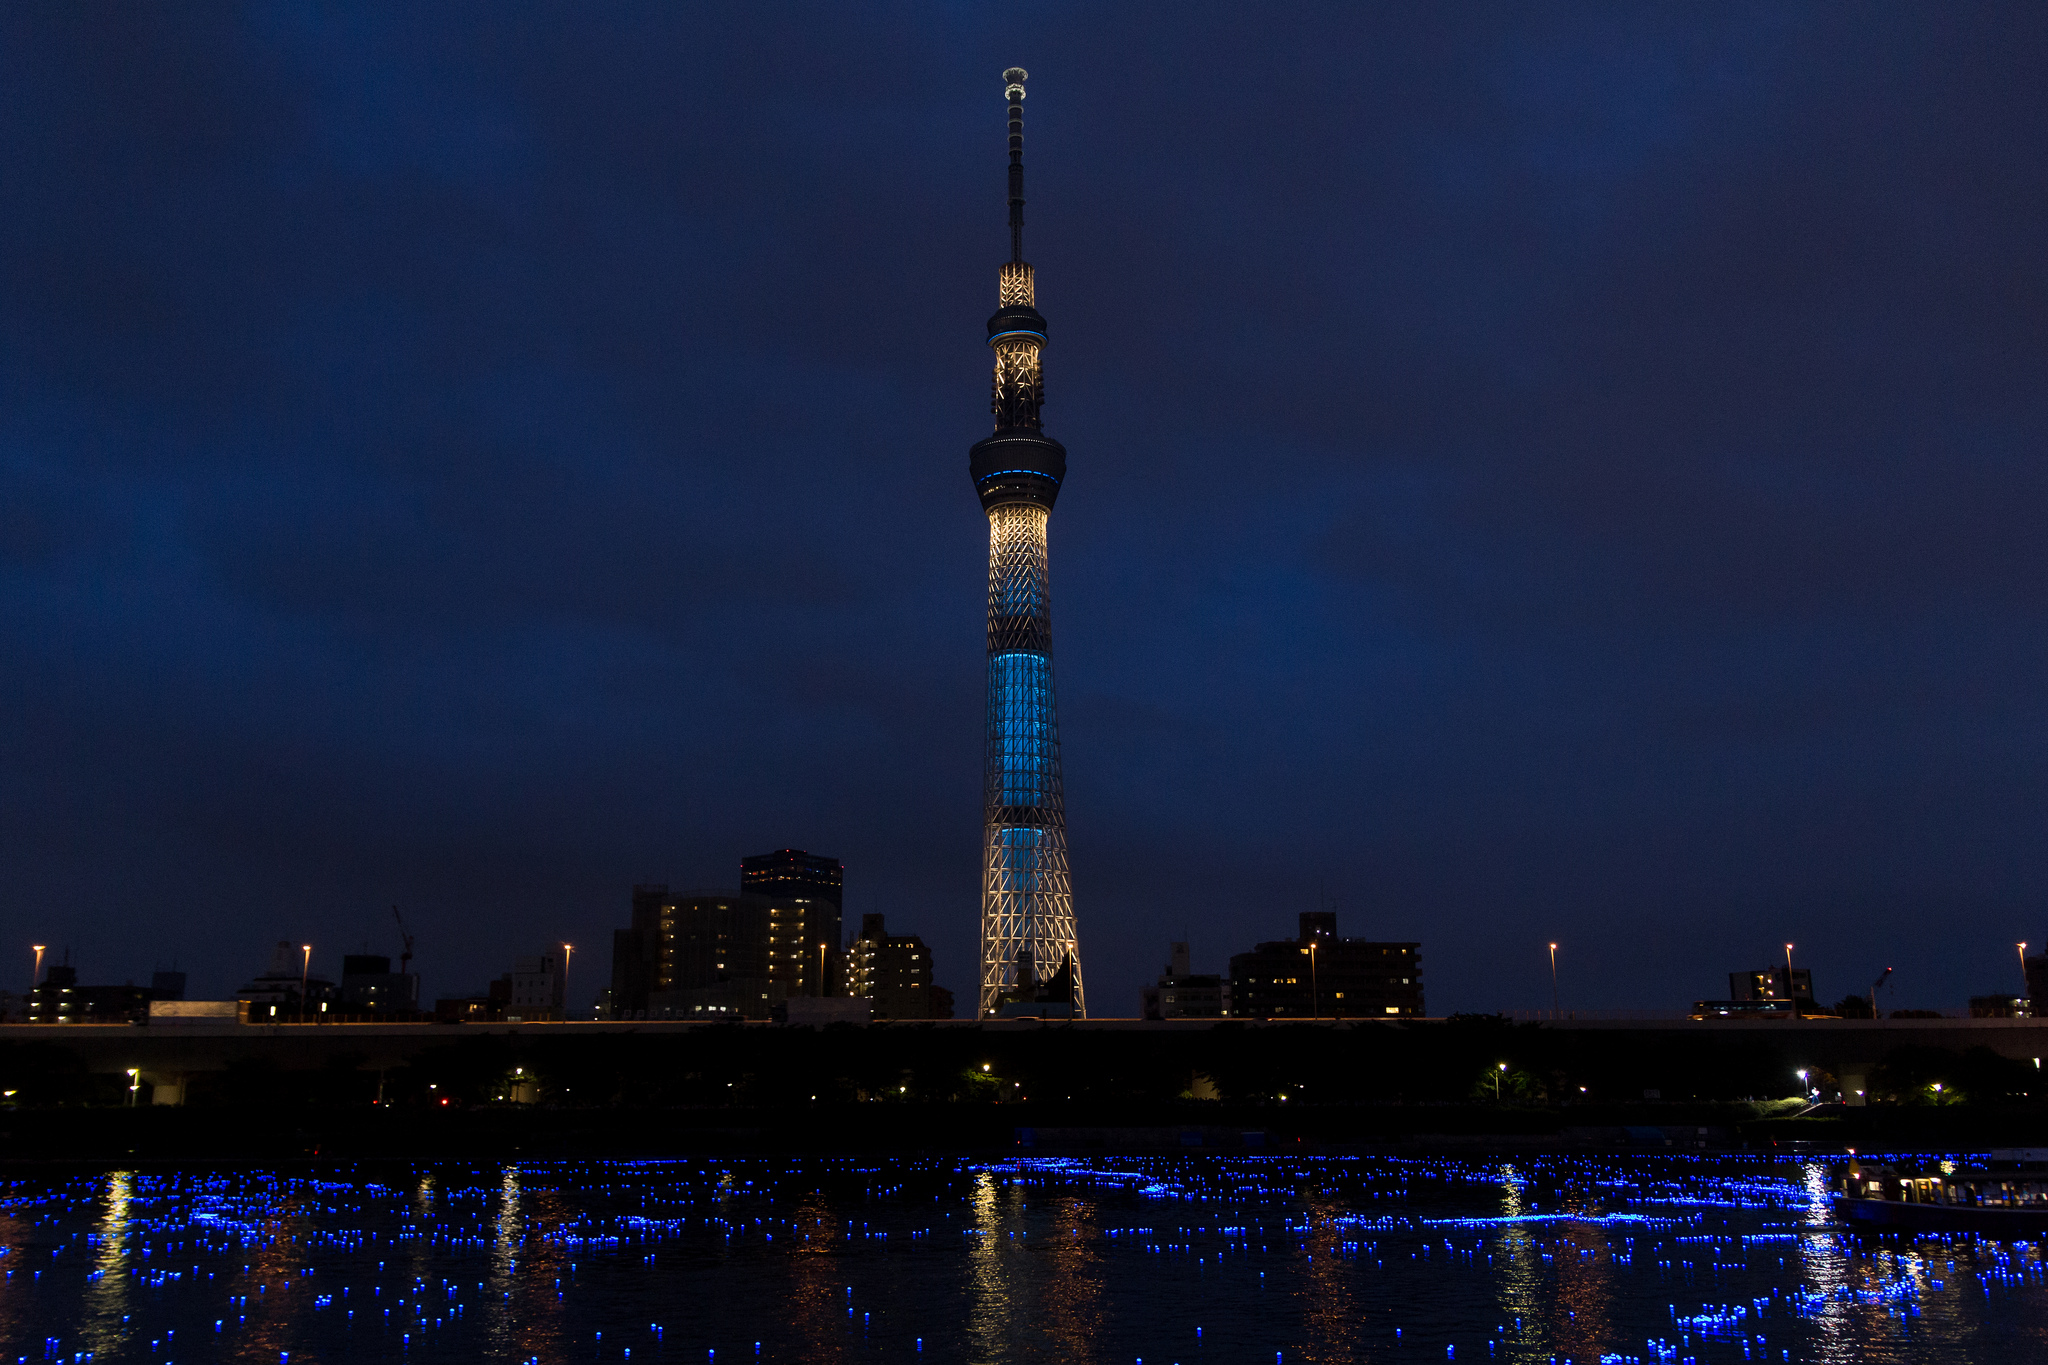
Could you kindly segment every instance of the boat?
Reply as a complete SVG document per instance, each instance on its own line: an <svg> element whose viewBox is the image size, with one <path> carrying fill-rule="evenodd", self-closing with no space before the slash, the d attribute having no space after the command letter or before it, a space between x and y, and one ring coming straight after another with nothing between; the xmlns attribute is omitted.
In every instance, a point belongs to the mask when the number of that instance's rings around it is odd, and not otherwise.
<svg viewBox="0 0 2048 1365"><path fill-rule="evenodd" d="M1993 1150L1985 1169L1963 1169L1948 1161L1929 1172L1901 1171L1890 1165L1852 1161L1832 1200L1839 1218L1860 1230L1975 1234L2004 1238L2048 1237L2048 1149Z"/></svg>

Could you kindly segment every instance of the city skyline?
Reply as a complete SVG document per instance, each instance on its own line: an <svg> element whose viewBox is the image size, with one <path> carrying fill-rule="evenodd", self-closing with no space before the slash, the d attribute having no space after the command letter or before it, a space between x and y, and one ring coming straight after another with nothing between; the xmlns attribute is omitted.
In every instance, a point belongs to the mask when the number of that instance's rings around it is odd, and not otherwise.
<svg viewBox="0 0 2048 1365"><path fill-rule="evenodd" d="M435 990L487 981L530 944L603 944L636 882L726 886L739 856L781 846L829 849L847 865L846 922L876 911L925 935L965 1013L976 951L986 543L958 475L987 375L963 327L984 313L995 215L989 76L1013 62L1033 72L1034 258L1058 337L1057 428L1088 471L1059 514L1061 731L1079 935L1096 1012L1123 1012L1176 939L1211 968L1331 899L1351 934L1426 945L1432 1011L1549 1007L1552 940L1567 1007L1666 1008L1795 944L1829 999L1894 966L1897 1004L1946 1008L2014 978L2013 942L2048 942L2041 445L2048 440L2046 38L2038 9L1646 13L1189 9L1168 26L1109 11L802 13L622 6L595 20L539 11L485 31L473 16L26 10L9 14L0 425L0 919L113 981L179 961L202 997L231 991L277 939L396 953L388 906L403 905Z"/></svg>

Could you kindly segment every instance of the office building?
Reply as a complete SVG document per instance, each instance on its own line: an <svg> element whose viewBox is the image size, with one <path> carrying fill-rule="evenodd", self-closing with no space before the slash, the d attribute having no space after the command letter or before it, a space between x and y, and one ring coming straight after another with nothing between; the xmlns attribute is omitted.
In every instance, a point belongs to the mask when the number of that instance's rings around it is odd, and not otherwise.
<svg viewBox="0 0 2048 1365"><path fill-rule="evenodd" d="M860 934L846 951L847 996L867 998L873 1002L873 1017L891 1019L932 1019L932 961L930 951L918 935L888 935L883 914L863 915Z"/></svg>
<svg viewBox="0 0 2048 1365"><path fill-rule="evenodd" d="M1051 646L1047 538L1048 519L1066 474L1065 450L1042 431L1040 412L1044 399L1040 353L1047 340L1046 320L1035 308L1035 276L1023 253L1023 111L1026 71L1011 67L1003 76L1008 106L1010 260L999 268L999 308L989 320L987 341L993 353L993 433L970 448L970 473L989 526L984 825L977 1018L997 1014L1006 1000L1017 1003L1022 965L1061 963L1074 1017L1086 1016L1070 881Z"/></svg>
<svg viewBox="0 0 2048 1365"><path fill-rule="evenodd" d="M1230 959L1231 1017L1396 1019L1421 1017L1425 1014L1419 941L1372 941L1338 937L1335 912L1302 912L1297 939L1266 942Z"/></svg>

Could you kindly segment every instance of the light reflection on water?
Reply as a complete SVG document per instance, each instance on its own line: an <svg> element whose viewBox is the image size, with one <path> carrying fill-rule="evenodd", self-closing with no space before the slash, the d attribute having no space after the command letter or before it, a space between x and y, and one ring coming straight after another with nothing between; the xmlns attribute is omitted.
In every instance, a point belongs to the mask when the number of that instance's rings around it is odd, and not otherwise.
<svg viewBox="0 0 2048 1365"><path fill-rule="evenodd" d="M1832 1221L1832 1162L1694 1157L1519 1157L1509 1160L1178 1156L1105 1159L777 1159L329 1168L177 1174L128 1171L0 1182L0 1325L11 1357L108 1361L530 1361L899 1360L1028 1363L1423 1360L1508 1362L1931 1362L2048 1359L2048 1285L2035 1247L1955 1239L1848 1239Z"/></svg>

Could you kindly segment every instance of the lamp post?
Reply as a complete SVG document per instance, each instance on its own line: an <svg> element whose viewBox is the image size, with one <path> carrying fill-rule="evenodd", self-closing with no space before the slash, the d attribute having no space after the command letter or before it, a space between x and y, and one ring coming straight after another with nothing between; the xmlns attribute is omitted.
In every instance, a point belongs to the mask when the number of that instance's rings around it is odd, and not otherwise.
<svg viewBox="0 0 2048 1365"><path fill-rule="evenodd" d="M1507 1067L1507 1062L1502 1062L1497 1064L1493 1078L1496 1102L1499 1103L1501 1099L1501 1078Z"/></svg>
<svg viewBox="0 0 2048 1365"><path fill-rule="evenodd" d="M1786 987L1787 999L1795 1003L1794 1014L1796 1018L1796 994L1793 983L1792 951L1794 946L1792 943L1786 943L1785 948L1787 972Z"/></svg>
<svg viewBox="0 0 2048 1365"><path fill-rule="evenodd" d="M819 947L820 966L818 980L818 996L822 999L826 994L825 980L826 958L828 947L828 943L820 942Z"/></svg>
<svg viewBox="0 0 2048 1365"><path fill-rule="evenodd" d="M303 956L300 1007L300 1022L305 1022L307 1011L307 994L309 974L311 945L302 945Z"/></svg>
<svg viewBox="0 0 2048 1365"><path fill-rule="evenodd" d="M563 994L563 1020L567 1021L569 1014L569 1003L568 982L570 962L573 954L573 945L565 942L561 945L564 950L564 963L562 976Z"/></svg>
<svg viewBox="0 0 2048 1365"><path fill-rule="evenodd" d="M1311 957L1312 991L1312 1017L1319 1019L1320 1015L1319 1006L1319 987L1317 973L1317 944L1312 936L1309 945L1309 953Z"/></svg>
<svg viewBox="0 0 2048 1365"><path fill-rule="evenodd" d="M134 1107L137 1102L137 1095L139 1088L139 1068L127 1068L126 1073L130 1082L128 1089L128 1107Z"/></svg>
<svg viewBox="0 0 2048 1365"><path fill-rule="evenodd" d="M1557 963L1557 951L1559 946L1555 941L1548 944L1550 959L1550 963L1553 979L1553 1023L1560 1018L1559 1007L1558 976Z"/></svg>
<svg viewBox="0 0 2048 1365"><path fill-rule="evenodd" d="M2026 973L2026 949L2028 945L2025 941L2021 941L2016 945L2018 951L2022 973L2022 985L2021 1000L2030 1002L2026 1007L2031 1013L2030 998L2030 986Z"/></svg>
<svg viewBox="0 0 2048 1365"><path fill-rule="evenodd" d="M40 983L40 966L47 946L38 944L32 946L34 957L34 965L32 970L31 991Z"/></svg>

